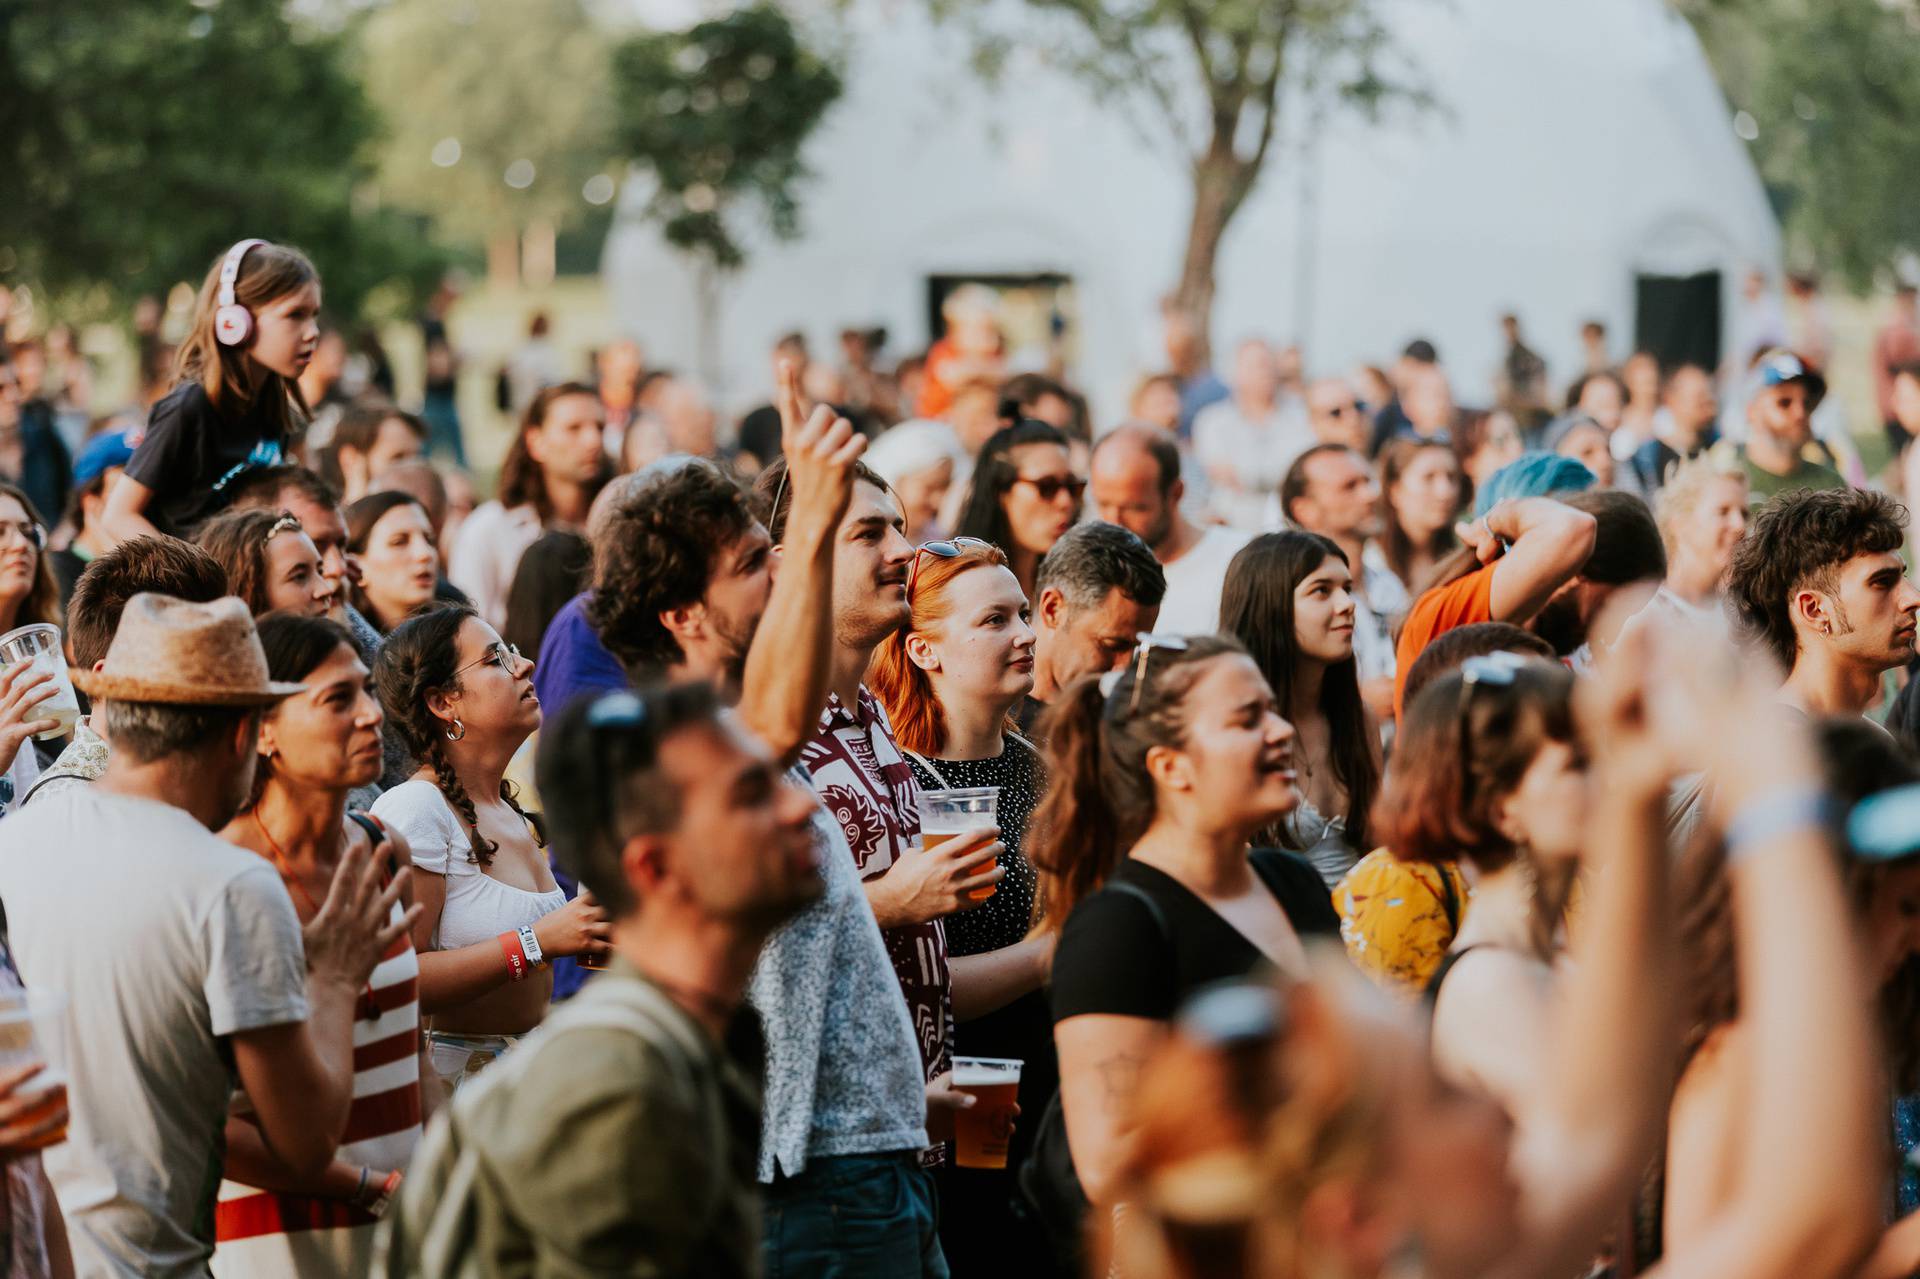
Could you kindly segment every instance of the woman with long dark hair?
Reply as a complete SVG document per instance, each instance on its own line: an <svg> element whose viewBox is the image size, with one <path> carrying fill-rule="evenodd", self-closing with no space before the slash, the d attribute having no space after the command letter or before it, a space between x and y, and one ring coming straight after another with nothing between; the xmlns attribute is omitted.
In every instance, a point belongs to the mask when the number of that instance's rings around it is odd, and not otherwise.
<svg viewBox="0 0 1920 1279"><path fill-rule="evenodd" d="M1301 801L1277 828L1278 843L1304 853L1332 890L1368 846L1367 823L1380 775L1379 737L1361 699L1353 651L1355 610L1351 569L1344 553L1331 540L1315 534L1292 531L1259 535L1237 553L1229 567L1222 596L1220 629L1242 642L1272 689L1283 716L1293 725Z"/></svg>
<svg viewBox="0 0 1920 1279"><path fill-rule="evenodd" d="M1389 567L1414 598L1427 586L1436 566L1459 544L1453 527L1462 503L1460 464L1449 443L1409 438L1391 442L1381 455L1382 549Z"/></svg>
<svg viewBox="0 0 1920 1279"><path fill-rule="evenodd" d="M213 556L225 570L228 592L244 600L255 617L278 610L322 618L334 611L338 586L322 570L321 555L312 539L291 512L250 508L225 512L204 524L193 539Z"/></svg>
<svg viewBox="0 0 1920 1279"><path fill-rule="evenodd" d="M995 432L981 448L956 527L956 535L980 539L999 547L1006 555L1024 594L1033 599L1039 560L1079 518L1086 482L1073 469L1068 438L1054 427L1029 418Z"/></svg>
<svg viewBox="0 0 1920 1279"><path fill-rule="evenodd" d="M441 560L428 511L415 497L395 491L382 491L357 500L343 511L348 532L347 548L362 572L351 596L354 607L380 632L386 633L434 602Z"/></svg>
<svg viewBox="0 0 1920 1279"><path fill-rule="evenodd" d="M368 1272L379 1211L396 1189L422 1132L419 964L413 943L403 934L373 970L352 1027L356 1064L353 1113L346 1138L327 1167L312 1176L295 1175L280 1162L244 1112L227 1122L224 1174L215 1211L216 1276L350 1276ZM372 819L347 812L347 795L380 775L382 711L348 632L325 618L278 611L259 620L258 632L273 681L305 684L304 690L266 709L260 726L254 797L221 836L274 864L304 925L311 921L330 891L340 859L355 846L370 843L375 856L390 856L389 875L408 864L408 848ZM398 927L416 910L405 896L392 910Z"/></svg>
<svg viewBox="0 0 1920 1279"><path fill-rule="evenodd" d="M472 600L482 617L497 626L504 624L508 592L521 555L543 532L556 528L584 531L594 498L615 472L605 447L606 411L595 388L570 381L542 389L529 404L517 435L503 462L497 500L482 505L464 520L448 551L448 578Z"/></svg>
<svg viewBox="0 0 1920 1279"><path fill-rule="evenodd" d="M1125 667L1071 684L1047 713L1049 787L1029 829L1029 855L1042 876L1041 928L1059 933L1052 971L1054 1034L1061 1072L1060 1121L1071 1163L1048 1214L1055 1238L1077 1234L1073 1206L1109 1203L1130 1135L1127 1114L1136 1065L1161 1042L1182 999L1204 984L1268 968L1299 975L1305 965L1304 935L1337 933L1338 922L1322 880L1301 857L1251 844L1297 806L1292 733L1260 671L1237 642L1225 637L1145 636Z"/></svg>
<svg viewBox="0 0 1920 1279"><path fill-rule="evenodd" d="M456 605L421 614L401 624L386 639L375 662L376 681L388 722L418 766L411 779L381 795L372 812L407 839L415 868L415 892L425 909L413 932L421 957L421 1001L431 1018L428 1040L434 1069L451 1088L495 1059L543 1018L553 983L545 958L605 952L608 927L604 913L584 895L569 902L551 875L539 821L521 807L505 772L516 751L540 725L540 706L529 679L533 667L470 608Z"/></svg>

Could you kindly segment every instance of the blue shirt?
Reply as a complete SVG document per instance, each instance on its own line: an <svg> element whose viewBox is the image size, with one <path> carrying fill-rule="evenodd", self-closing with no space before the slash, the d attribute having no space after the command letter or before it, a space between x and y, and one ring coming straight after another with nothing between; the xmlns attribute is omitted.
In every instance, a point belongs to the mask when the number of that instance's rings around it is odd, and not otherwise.
<svg viewBox="0 0 1920 1279"><path fill-rule="evenodd" d="M1214 403L1230 398L1229 388L1210 370L1206 370L1181 383L1179 392L1180 408L1179 434L1182 439L1191 439L1194 418L1201 410Z"/></svg>
<svg viewBox="0 0 1920 1279"><path fill-rule="evenodd" d="M600 640L585 612L590 593L582 592L563 606L545 631L532 680L545 714L551 715L578 697L629 688L629 682L623 667ZM551 961L554 980L553 997L556 1002L577 993L588 976L570 956ZM557 881L570 899L577 894L577 883L555 863L553 869Z"/></svg>

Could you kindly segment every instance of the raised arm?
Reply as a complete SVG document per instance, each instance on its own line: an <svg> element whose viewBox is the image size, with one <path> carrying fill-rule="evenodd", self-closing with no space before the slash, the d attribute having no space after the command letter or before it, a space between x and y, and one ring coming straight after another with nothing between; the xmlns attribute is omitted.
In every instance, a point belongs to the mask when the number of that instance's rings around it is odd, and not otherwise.
<svg viewBox="0 0 1920 1279"><path fill-rule="evenodd" d="M141 482L123 474L109 489L106 507L102 515L102 522L107 533L117 544L138 537L158 537L162 534L143 514L153 498L153 491Z"/></svg>
<svg viewBox="0 0 1920 1279"><path fill-rule="evenodd" d="M781 540L777 578L744 667L739 713L746 724L788 765L814 732L825 700L831 639L832 566L835 535L852 495L853 467L867 441L824 405L803 421L797 366L782 362L778 398L791 499Z"/></svg>
<svg viewBox="0 0 1920 1279"><path fill-rule="evenodd" d="M1562 586L1580 572L1593 548L1597 523L1591 515L1549 498L1520 498L1499 502L1484 518L1460 529L1463 540L1475 546L1483 563L1499 560L1493 572L1490 603L1492 620L1526 624Z"/></svg>

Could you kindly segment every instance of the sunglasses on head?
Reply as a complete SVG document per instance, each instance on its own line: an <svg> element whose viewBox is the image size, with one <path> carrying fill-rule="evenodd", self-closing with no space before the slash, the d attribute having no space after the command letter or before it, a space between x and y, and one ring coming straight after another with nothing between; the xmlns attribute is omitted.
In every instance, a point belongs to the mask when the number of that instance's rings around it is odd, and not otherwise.
<svg viewBox="0 0 1920 1279"><path fill-rule="evenodd" d="M1152 653L1157 650L1179 652L1187 650L1189 645L1185 638L1179 635L1146 633L1138 637L1135 650L1133 668L1133 686L1129 701L1128 715L1136 714L1149 671L1149 661Z"/></svg>
<svg viewBox="0 0 1920 1279"><path fill-rule="evenodd" d="M1076 501L1080 499L1086 487L1086 482L1076 476L1051 476L1037 477L1016 476L1014 483L1031 485L1042 502L1051 502L1063 492L1070 492Z"/></svg>
<svg viewBox="0 0 1920 1279"><path fill-rule="evenodd" d="M1854 856L1862 860L1885 862L1901 860L1920 853L1920 784L1910 784L1871 795L1856 805L1847 819L1846 830L1848 844Z"/></svg>
<svg viewBox="0 0 1920 1279"><path fill-rule="evenodd" d="M1461 808L1466 809L1472 781L1470 729L1472 703L1477 692L1484 688L1511 688L1530 660L1515 653L1503 651L1469 658L1461 665L1462 687L1457 715L1459 727L1459 758L1462 763L1461 778Z"/></svg>
<svg viewBox="0 0 1920 1279"><path fill-rule="evenodd" d="M962 536L946 540L929 542L916 549L907 584L906 597L911 602L917 582L917 578L923 555L946 559L957 558L969 549L991 549L992 544L984 539Z"/></svg>

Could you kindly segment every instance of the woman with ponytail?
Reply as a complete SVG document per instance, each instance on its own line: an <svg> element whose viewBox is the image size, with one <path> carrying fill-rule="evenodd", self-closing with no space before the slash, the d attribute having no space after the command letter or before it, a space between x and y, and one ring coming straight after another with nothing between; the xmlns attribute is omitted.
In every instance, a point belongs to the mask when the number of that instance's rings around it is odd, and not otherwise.
<svg viewBox="0 0 1920 1279"><path fill-rule="evenodd" d="M1023 1221L1011 1211L1014 1175L1032 1143L1033 1125L1057 1087L1050 1018L1043 992L1053 938L1028 935L1035 893L1035 874L1022 852L1023 835L1040 796L1043 776L1035 746L1011 728L1010 713L1032 689L1035 639L1026 598L1001 549L976 539L960 538L919 547L908 581L909 624L884 640L874 654L865 682L882 702L921 790L997 787L1002 878L982 903L945 919L953 987L957 1045L967 1056L1022 1059L1018 1101L1029 1120L1015 1127L1006 1170L946 1169L941 1186L942 1247L955 1273L981 1273L1018 1240L1027 1254Z"/></svg>
<svg viewBox="0 0 1920 1279"><path fill-rule="evenodd" d="M431 1015L428 1039L434 1071L451 1088L496 1058L543 1018L553 983L546 959L607 952L606 914L585 894L570 902L552 877L538 820L521 808L504 772L515 753L540 724L540 705L529 680L533 667L469 607L455 606L414 616L392 630L375 661L375 678L388 723L418 767L411 779L382 795L371 811L408 841L414 865L416 898L425 908L413 931L420 956L421 1007Z"/></svg>
<svg viewBox="0 0 1920 1279"><path fill-rule="evenodd" d="M1061 1074L1060 1109L1073 1178L1088 1202L1109 1205L1130 1135L1129 1109L1139 1066L1164 1039L1179 1003L1200 986L1270 968L1296 975L1305 968L1304 936L1337 934L1338 921L1317 871L1295 854L1249 846L1257 833L1282 821L1300 802L1293 769L1293 734L1258 667L1237 642L1221 637L1183 639L1147 635L1124 668L1074 683L1048 714L1049 789L1035 818L1028 852L1042 876L1042 928L1058 934L1050 995ZM1043 1204L1057 1241L1066 1225L1056 1209Z"/></svg>

